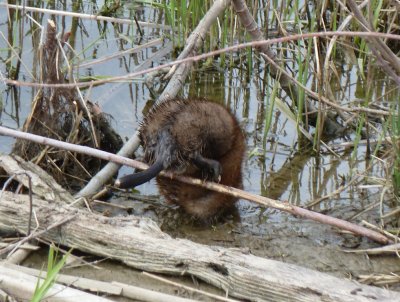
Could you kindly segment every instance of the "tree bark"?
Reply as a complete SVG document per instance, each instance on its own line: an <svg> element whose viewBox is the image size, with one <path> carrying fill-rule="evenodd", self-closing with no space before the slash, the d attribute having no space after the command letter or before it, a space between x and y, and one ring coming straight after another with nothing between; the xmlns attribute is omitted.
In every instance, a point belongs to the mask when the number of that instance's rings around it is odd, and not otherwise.
<svg viewBox="0 0 400 302"><path fill-rule="evenodd" d="M42 235L42 238L86 252L117 260L137 269L161 273L192 275L227 292L230 296L254 301L400 301L400 293L360 284L294 265L261 258L235 249L230 249L214 246L206 246L182 239L174 239L162 232L152 220L133 216L125 217L108 218L79 209L72 208L64 203L55 203L34 197L33 201L35 213L39 223L36 231L40 231L70 215L75 215L74 219L67 223ZM27 228L29 213L29 197L3 191L0 207L0 229L18 231L24 234Z"/></svg>

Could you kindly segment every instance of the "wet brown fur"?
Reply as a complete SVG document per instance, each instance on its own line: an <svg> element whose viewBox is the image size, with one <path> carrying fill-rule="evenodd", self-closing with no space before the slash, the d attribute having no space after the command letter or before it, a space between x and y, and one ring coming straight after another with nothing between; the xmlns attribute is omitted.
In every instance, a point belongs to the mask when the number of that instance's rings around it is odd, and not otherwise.
<svg viewBox="0 0 400 302"><path fill-rule="evenodd" d="M160 131L165 130L173 139L172 148L162 154L169 154L171 158L164 158L164 169L196 178L207 179L212 178L212 173L202 170L193 163L193 158L198 154L205 158L218 161L222 169L219 183L230 186L237 187L242 187L242 162L245 150L245 143L244 136L235 117L227 108L222 105L202 99L181 100L172 99L163 103L151 110L144 120L141 126L140 139L145 152L145 160L152 165L156 161L160 151L156 147L160 142ZM160 192L168 201L179 205L188 213L200 218L206 218L214 216L233 206L236 200L231 196L217 193L209 190L160 177L156 177Z"/></svg>

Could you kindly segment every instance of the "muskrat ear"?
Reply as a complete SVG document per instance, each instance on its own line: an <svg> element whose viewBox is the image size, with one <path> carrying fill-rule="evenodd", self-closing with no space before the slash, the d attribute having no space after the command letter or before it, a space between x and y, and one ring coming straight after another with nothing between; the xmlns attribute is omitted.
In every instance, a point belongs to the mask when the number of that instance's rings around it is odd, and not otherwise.
<svg viewBox="0 0 400 302"><path fill-rule="evenodd" d="M116 180L114 184L116 187L124 189L127 188L132 188L142 184L150 180L158 175L163 169L163 164L162 160L157 160L154 164L149 167L148 169L141 172L127 175Z"/></svg>

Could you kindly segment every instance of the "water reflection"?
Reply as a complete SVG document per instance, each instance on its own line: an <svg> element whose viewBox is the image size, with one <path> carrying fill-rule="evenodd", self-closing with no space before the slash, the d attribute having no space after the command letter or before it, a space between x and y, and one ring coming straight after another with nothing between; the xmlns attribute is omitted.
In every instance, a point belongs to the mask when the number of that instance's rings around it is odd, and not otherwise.
<svg viewBox="0 0 400 302"><path fill-rule="evenodd" d="M185 84L182 95L186 97L195 96L210 98L225 103L240 120L247 137L247 148L249 157L245 164L245 189L251 192L301 205L334 191L359 171L365 170L365 148L359 148L357 155L350 152L328 153L317 156L308 142L302 142L298 136L297 125L280 110L276 109L268 117L268 109L271 105L270 98L274 83L268 73L268 67L255 57L250 69L243 54L237 53L230 59L234 64L226 69L216 61L211 61L206 64L199 64ZM34 21L26 23L14 17L10 23L5 9L0 14L0 30L8 36L0 39L1 59L6 63L1 66L2 74L24 81L33 81L40 77L37 56L41 34L40 24L44 27L48 18L53 19L62 35L71 31L69 43L74 50L67 52L74 66L92 62L97 59L141 45L161 36L167 37L164 42L131 54L127 54L104 62L73 70L73 74L80 80L96 77L105 77L125 74L170 60L170 55L173 45L168 38L172 32L159 28L143 27L143 38L134 25L97 22L83 19L34 13L29 14ZM163 81L157 80L147 85L140 78L126 83L114 83L91 88L84 91L85 97L99 103L103 110L113 116L115 126L122 137L131 137L142 118L146 102L155 98L165 85ZM373 101L378 106L386 107L399 97L399 91L390 86L387 77L374 66L369 66L367 78L360 76L358 66L346 61L337 60L332 66L327 79L330 83L328 93L332 99L340 100L344 103ZM0 122L4 125L14 128L20 128L29 112L30 103L37 91L35 88L2 87L3 108ZM164 17L162 11L147 6L133 9L126 8L121 13L131 17L133 13L141 21L161 23ZM100 8L92 3L78 2L68 10L96 13ZM337 201L360 197L355 187L350 187L332 199ZM291 55L293 49L285 49L294 74L298 68L297 61ZM384 172L382 166L374 166L369 173L377 177L383 177ZM157 192L152 184L137 188L144 194ZM242 212L244 216L256 212L255 208L243 203ZM20 48L23 67L7 44L14 45L14 50ZM8 138L0 137L3 152L10 151ZM278 91L279 97L291 107L291 102L282 91ZM310 72L307 84L315 90L315 80ZM268 19L267 15L258 11L261 22ZM65 9L61 3L56 2L51 8ZM320 207L329 207L329 203L325 202ZM264 127L270 118L270 128ZM343 141L338 139L334 143Z"/></svg>

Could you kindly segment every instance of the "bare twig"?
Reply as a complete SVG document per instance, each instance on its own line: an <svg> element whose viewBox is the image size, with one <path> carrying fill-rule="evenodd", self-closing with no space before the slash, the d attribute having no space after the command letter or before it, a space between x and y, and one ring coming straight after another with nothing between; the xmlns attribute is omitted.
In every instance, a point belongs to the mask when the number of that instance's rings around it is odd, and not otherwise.
<svg viewBox="0 0 400 302"><path fill-rule="evenodd" d="M290 79L297 85L303 89L306 93L308 95L314 99L319 101L336 109L341 111L352 112L365 112L367 113L388 116L393 113L388 112L390 111L373 109L362 107L347 107L341 106L337 103L330 100L322 95L318 96L319 94L309 89L297 80L291 76L290 76L288 72L278 65L274 60L263 54L261 55L273 66L281 71L281 73L286 75L288 79Z"/></svg>
<svg viewBox="0 0 400 302"><path fill-rule="evenodd" d="M125 19L108 17L97 15L92 15L80 13L70 12L58 10L54 10L34 7L25 6L24 9L27 11L34 12L45 13L53 15L57 15L73 17L98 21L103 21L116 23L133 25L131 19ZM138 25L143 27L154 28L161 28L165 30L170 30L171 28L170 26L151 23L148 22L138 21ZM24 7L20 5L15 5L4 3L0 3L0 7L6 7L9 9L21 9Z"/></svg>
<svg viewBox="0 0 400 302"><path fill-rule="evenodd" d="M384 71L394 79L400 87L400 60L390 49L383 41L376 37L372 37L371 39L367 39L367 43L379 62ZM354 0L347 0L346 3L349 8L361 25L361 29L371 32L375 29L372 28L370 21L369 23L362 14L359 7Z"/></svg>
<svg viewBox="0 0 400 302"><path fill-rule="evenodd" d="M62 219L51 225L47 228L41 231L32 233L18 242L14 244L11 244L5 248L1 249L0 251L0 255L4 254L8 252L30 240L40 236L52 229L53 229L62 225L73 219L76 215L71 215Z"/></svg>
<svg viewBox="0 0 400 302"><path fill-rule="evenodd" d="M98 64L103 63L109 60L117 58L125 55L130 54L136 53L148 47L152 47L162 43L163 42L163 38L159 38L148 42L123 51L116 52L116 53L101 57L101 58L97 59L81 64L77 64L80 68L84 68Z"/></svg>
<svg viewBox="0 0 400 302"><path fill-rule="evenodd" d="M246 192L236 188L226 186L211 182L173 174L168 172L162 171L160 175L171 179L175 179L184 183L200 186L220 193L228 194L235 197L245 199L267 207L271 207L277 209L305 218L320 222L320 223L327 224L370 238L372 240L385 244L391 242L388 238L378 233L368 229L343 220L328 216L292 205L286 202L282 202L265 197ZM10 129L0 126L0 134L29 140L36 143L49 145L51 146L89 155L117 163L141 169L146 169L148 165L134 160L99 150L63 142L48 138L41 137L36 135Z"/></svg>
<svg viewBox="0 0 400 302"><path fill-rule="evenodd" d="M112 284L121 288L122 290L122 296L128 297L135 300L147 302L173 302L171 301L178 302L195 302L199 300L194 300L170 295L163 293L143 288L122 283L113 281Z"/></svg>
<svg viewBox="0 0 400 302"><path fill-rule="evenodd" d="M349 253L362 254L374 255L387 254L398 254L400 251L400 243L395 243L397 244L393 244L381 247L368 249L352 250L345 250L343 251Z"/></svg>
<svg viewBox="0 0 400 302"><path fill-rule="evenodd" d="M375 231L380 233L393 240L393 242L400 242L400 238L372 224L364 220L363 219L362 224Z"/></svg>
<svg viewBox="0 0 400 302"><path fill-rule="evenodd" d="M376 286L384 286L398 284L400 281L400 275L396 274L392 272L393 273L387 274L379 274L363 275L359 275L358 277L358 281L364 284L372 284Z"/></svg>
<svg viewBox="0 0 400 302"><path fill-rule="evenodd" d="M316 205L320 203L324 200L331 198L336 195L339 194L346 189L356 183L359 179L361 175L358 175L354 177L344 185L339 186L339 188L332 192L324 196L322 196L311 201L306 204L305 207L309 209Z"/></svg>
<svg viewBox="0 0 400 302"><path fill-rule="evenodd" d="M44 83L38 83L19 81L2 78L2 80L5 84L26 87L45 87L60 88L83 87L87 87L124 80L129 80L131 79L147 73L159 70L176 65L191 62L197 62L207 58L229 52L233 52L248 47L257 47L292 41L296 41L302 39L306 39L316 37L323 37L338 36L353 37L357 36L367 38L375 37L376 38L386 38L396 40L400 40L400 35L375 32L357 32L335 31L328 31L326 32L304 33L266 40L243 43L195 56L177 60L144 70L138 71L121 76L111 77L105 80L96 80L84 82L56 84Z"/></svg>

